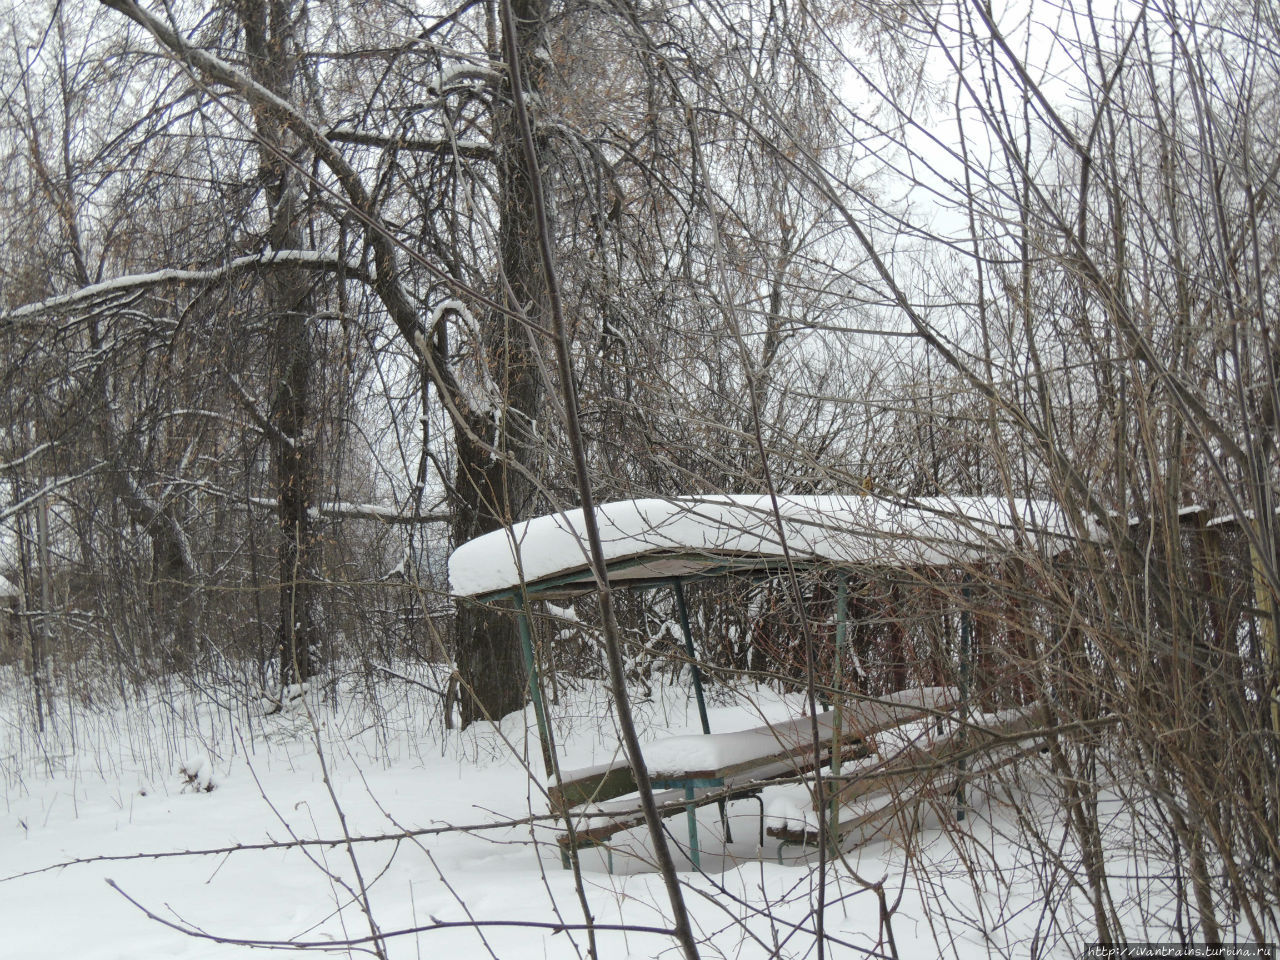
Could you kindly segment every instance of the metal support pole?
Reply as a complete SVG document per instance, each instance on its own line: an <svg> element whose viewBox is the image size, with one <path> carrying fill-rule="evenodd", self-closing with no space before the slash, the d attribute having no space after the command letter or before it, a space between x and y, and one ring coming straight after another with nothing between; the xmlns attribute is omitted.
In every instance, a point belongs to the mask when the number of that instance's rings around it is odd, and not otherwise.
<svg viewBox="0 0 1280 960"><path fill-rule="evenodd" d="M836 619L835 660L832 679L834 712L833 721L831 772L833 777L839 777L841 764L842 708L842 660L847 638L847 578L841 573L836 592ZM839 841L839 788L833 792L830 808L830 836L834 850Z"/></svg>
<svg viewBox="0 0 1280 960"><path fill-rule="evenodd" d="M691 666L693 683L703 734L710 734L709 724L704 697L701 672L699 668L693 642L686 602L681 581L677 579L672 581L686 652Z"/></svg>
<svg viewBox="0 0 1280 960"><path fill-rule="evenodd" d="M517 607L516 612L519 634L528 678L530 697L533 704L541 742L541 746L547 777L553 777L555 768L551 752L551 739L549 733L549 726L542 697L540 679L533 648L531 627L528 614L523 597L517 597Z"/></svg>
<svg viewBox="0 0 1280 960"><path fill-rule="evenodd" d="M690 663L692 678L701 726L704 734L710 734L710 730L703 689L701 672L697 661L682 583L678 578L672 581L687 657ZM727 802L722 799L717 804L719 810L726 843L732 843L732 835L727 816Z"/></svg>
<svg viewBox="0 0 1280 960"><path fill-rule="evenodd" d="M972 660L972 617L970 608L972 595L971 587L967 579L961 593L963 602L960 624L960 665L959 682L960 704L960 719L962 724L967 724L969 716L969 701ZM966 761L963 754L958 762L958 777L955 797L957 805L956 817L959 822L965 820L965 797L964 776ZM959 733L962 745L966 735L963 726Z"/></svg>
<svg viewBox="0 0 1280 960"><path fill-rule="evenodd" d="M695 789L692 783L686 783L684 787L689 838L690 857L694 870L701 870L698 832L696 818Z"/></svg>

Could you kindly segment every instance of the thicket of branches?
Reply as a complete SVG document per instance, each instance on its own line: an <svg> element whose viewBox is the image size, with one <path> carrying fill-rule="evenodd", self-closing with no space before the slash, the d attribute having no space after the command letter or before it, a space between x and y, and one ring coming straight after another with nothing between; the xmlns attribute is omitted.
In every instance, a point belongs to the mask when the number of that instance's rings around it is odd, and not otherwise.
<svg viewBox="0 0 1280 960"><path fill-rule="evenodd" d="M24 5L6 23L0 212L0 490L4 575L19 588L1 649L43 723L51 700L221 669L276 689L347 665L439 660L455 669L441 709L465 723L521 708L526 691L512 619L502 610L447 605L441 572L451 544L579 500L565 395L575 396L595 499L775 490L896 497L963 494L1051 498L1100 539L1063 557L896 578L873 570L853 585L856 632L842 676L874 695L952 668L938 617L973 611L984 703L1041 703L1070 857L1030 830L1046 863L1045 890L1083 893L1099 940L1126 937L1128 909L1114 900L1102 799L1117 799L1142 831L1133 858L1188 867L1171 883L1186 936L1276 938L1280 915L1277 491L1280 22L1268 4L1121 4L1106 18L1091 7L1063 10L1048 27L981 2L819 5L522 0L510 6L470 1L452 9L287 0L168 5L106 0L100 5ZM830 580L809 582L801 600L779 584L706 588L693 598L708 668L725 678L756 670L780 682L806 680L802 625L830 621ZM634 681L669 637L624 601ZM602 671L596 650L551 627L561 670ZM539 167L526 164L518 106L525 99ZM549 277L538 241L549 229L557 276ZM558 362L552 334L562 318L569 368Z"/></svg>

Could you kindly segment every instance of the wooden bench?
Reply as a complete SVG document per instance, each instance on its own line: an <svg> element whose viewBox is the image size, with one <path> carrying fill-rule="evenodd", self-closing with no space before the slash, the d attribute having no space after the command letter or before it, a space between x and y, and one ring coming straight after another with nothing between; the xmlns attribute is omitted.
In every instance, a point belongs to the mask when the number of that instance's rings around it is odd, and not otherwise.
<svg viewBox="0 0 1280 960"><path fill-rule="evenodd" d="M830 815L830 826L837 841L845 846L855 836L861 844L882 835L893 820L913 821L919 804L951 797L962 805L961 792L966 779L991 774L1041 746L1036 733L1040 720L1039 706L1034 704L994 714L976 715L964 723L956 723L946 733L930 741L921 736L900 746L883 760L832 778L827 810L814 810L820 820ZM815 829L773 826L765 832L786 845L816 845L818 838ZM847 809L857 801L859 809Z"/></svg>
<svg viewBox="0 0 1280 960"><path fill-rule="evenodd" d="M645 746L646 761L662 817L675 815L683 809L688 817L691 861L700 866L695 808L711 802L724 802L754 796L771 783L820 768L837 756L843 761L867 757L873 736L950 707L957 693L951 688L929 688L900 692L880 700L859 702L838 712L830 710L816 716L821 748L814 750L813 719L805 717L731 733L670 737ZM644 823L637 799L616 800L637 790L633 772L625 759L567 773L550 793L553 804L570 817L575 828L556 837L566 864L570 848L604 844L615 835ZM763 843L763 802L761 820Z"/></svg>

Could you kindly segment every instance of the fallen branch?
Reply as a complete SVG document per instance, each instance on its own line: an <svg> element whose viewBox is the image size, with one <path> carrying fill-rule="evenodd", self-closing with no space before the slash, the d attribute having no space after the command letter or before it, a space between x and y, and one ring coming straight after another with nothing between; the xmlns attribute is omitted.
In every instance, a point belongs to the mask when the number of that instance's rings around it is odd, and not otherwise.
<svg viewBox="0 0 1280 960"><path fill-rule="evenodd" d="M547 930L554 933L589 929L586 924L538 921L502 920L433 921L429 924L405 928L378 934L346 939L329 939L312 941L255 939L224 937L178 923L156 914L129 895L112 879L106 878L107 884L150 919L171 929L189 936L218 943L267 949L320 950L348 950L378 941L432 931L465 928L514 928ZM675 932L669 928L644 925L593 923L593 929L632 933L650 933L670 937Z"/></svg>

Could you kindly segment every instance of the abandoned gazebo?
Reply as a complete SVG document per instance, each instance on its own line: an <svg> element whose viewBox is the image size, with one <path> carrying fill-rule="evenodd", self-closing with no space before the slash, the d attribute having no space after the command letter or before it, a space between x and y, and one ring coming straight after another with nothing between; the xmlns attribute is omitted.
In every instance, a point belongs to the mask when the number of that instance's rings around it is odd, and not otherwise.
<svg viewBox="0 0 1280 960"><path fill-rule="evenodd" d="M751 495L617 501L595 508L609 579L613 588L672 590L704 734L657 741L643 751L664 814L687 813L689 861L701 866L696 808L716 802L724 819L725 800L754 799L760 803L759 849L765 843L764 788L782 782L794 783L819 773L836 784L828 809L813 812L818 829L829 828L838 842L867 839L902 811L899 803L868 804L866 798L906 787L922 796L947 797L962 817L964 779L1011 762L1035 749L1040 715L1033 703L981 715L970 704L972 616L967 606L956 615L954 684L915 684L874 694L846 688L841 653L857 617L849 617L849 583L870 572L944 571L958 584L977 566L1051 559L1091 536L1049 501L986 497L896 499L868 496L777 496ZM759 583L779 578L788 568L825 578L835 596L829 610L832 675L822 677L823 713L732 732L711 732L702 690L703 677L685 595L685 586L712 578L745 577ZM581 510L566 510L515 524L459 545L448 562L451 592L472 602L512 604L518 618L532 701L544 746L551 741L529 616L531 602L572 600L595 591ZM571 772L547 756L551 803L566 817L562 851L593 845L607 848L615 836L642 823L634 801L635 779L625 759ZM814 830L808 824L768 829L780 845L805 843ZM935 773L921 779L922 759L934 761Z"/></svg>

